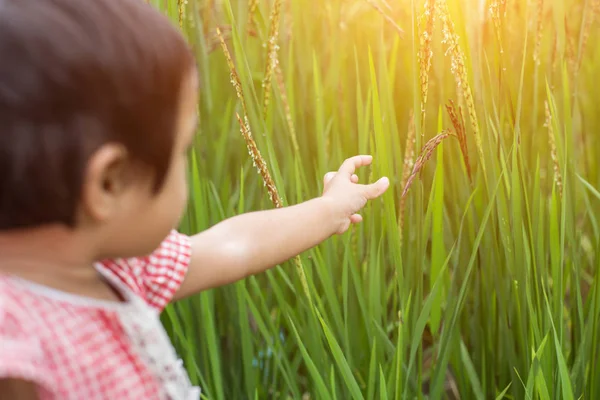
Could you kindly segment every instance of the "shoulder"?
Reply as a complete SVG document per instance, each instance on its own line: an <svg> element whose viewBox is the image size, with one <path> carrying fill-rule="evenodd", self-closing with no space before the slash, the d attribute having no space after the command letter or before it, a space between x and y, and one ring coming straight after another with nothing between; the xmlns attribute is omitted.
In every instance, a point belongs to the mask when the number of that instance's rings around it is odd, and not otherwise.
<svg viewBox="0 0 600 400"><path fill-rule="evenodd" d="M9 280L4 277L0 276L0 349L2 349L2 357L0 357L0 380L21 380L31 382L37 386L51 388L53 384L50 380L50 369L45 355L42 341L36 332L36 316L44 311L39 309L31 310L30 306L37 307L31 296L11 284Z"/></svg>
<svg viewBox="0 0 600 400"><path fill-rule="evenodd" d="M41 305L34 296L32 296L26 291L22 290L8 278L0 275L0 334L6 336L10 335L15 337L32 333L33 327L33 322L36 318L36 314L43 312L40 308Z"/></svg>
<svg viewBox="0 0 600 400"><path fill-rule="evenodd" d="M161 242L157 249L147 256L126 259L104 260L99 264L108 270L130 289L140 296L152 307L160 312L170 302L186 276L191 259L191 245L189 237L174 230Z"/></svg>

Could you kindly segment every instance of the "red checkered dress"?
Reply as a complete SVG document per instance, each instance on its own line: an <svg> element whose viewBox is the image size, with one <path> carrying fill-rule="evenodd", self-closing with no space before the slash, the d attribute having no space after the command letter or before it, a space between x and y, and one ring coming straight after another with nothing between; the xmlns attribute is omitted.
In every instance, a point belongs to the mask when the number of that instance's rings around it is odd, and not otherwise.
<svg viewBox="0 0 600 400"><path fill-rule="evenodd" d="M120 303L96 300L61 292L10 276L0 275L0 378L20 378L34 382L39 387L40 400L186 399L199 399L199 389L192 387L160 323L159 314L170 301L182 282L189 264L191 251L188 237L173 231L153 254L144 258L105 261L97 265L97 270L123 294L125 301Z"/></svg>

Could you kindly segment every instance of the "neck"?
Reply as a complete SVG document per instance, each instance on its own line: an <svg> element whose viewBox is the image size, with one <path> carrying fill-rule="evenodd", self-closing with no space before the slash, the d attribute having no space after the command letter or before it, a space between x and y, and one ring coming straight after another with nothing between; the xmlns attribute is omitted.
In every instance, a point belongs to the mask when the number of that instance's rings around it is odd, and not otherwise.
<svg viewBox="0 0 600 400"><path fill-rule="evenodd" d="M39 228L5 232L0 232L0 273L19 277L30 281L61 290L74 293L87 290L102 281L93 265L94 257L89 244L83 234L62 226L50 226Z"/></svg>

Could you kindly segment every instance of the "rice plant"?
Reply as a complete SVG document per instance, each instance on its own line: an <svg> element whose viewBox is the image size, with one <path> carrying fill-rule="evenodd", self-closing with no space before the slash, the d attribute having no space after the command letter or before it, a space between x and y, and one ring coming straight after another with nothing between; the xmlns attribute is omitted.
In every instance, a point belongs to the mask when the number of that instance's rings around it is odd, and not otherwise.
<svg viewBox="0 0 600 400"><path fill-rule="evenodd" d="M594 88L600 69L600 0L318 0L149 0L182 28L196 54L201 83L197 142L188 162L191 199L181 230L193 234L237 213L298 203L321 194L322 175L355 153L375 156L371 171L360 171L361 182L382 174L391 177L392 188L364 211L364 223L270 271L172 305L164 312L163 321L195 384L201 385L205 399L600 399L600 167L599 116L600 92Z"/></svg>

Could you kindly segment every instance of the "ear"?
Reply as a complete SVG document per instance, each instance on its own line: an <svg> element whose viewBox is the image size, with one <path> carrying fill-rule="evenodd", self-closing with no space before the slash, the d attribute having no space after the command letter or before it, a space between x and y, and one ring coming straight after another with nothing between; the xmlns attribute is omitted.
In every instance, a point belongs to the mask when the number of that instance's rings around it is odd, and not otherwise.
<svg viewBox="0 0 600 400"><path fill-rule="evenodd" d="M91 156L88 162L86 172L83 178L82 186L81 201L82 210L87 217L96 222L102 222L107 220L118 213L119 205L120 201L128 189L130 181L128 178L131 174L127 151L123 145L113 143L109 143L102 146Z"/></svg>

